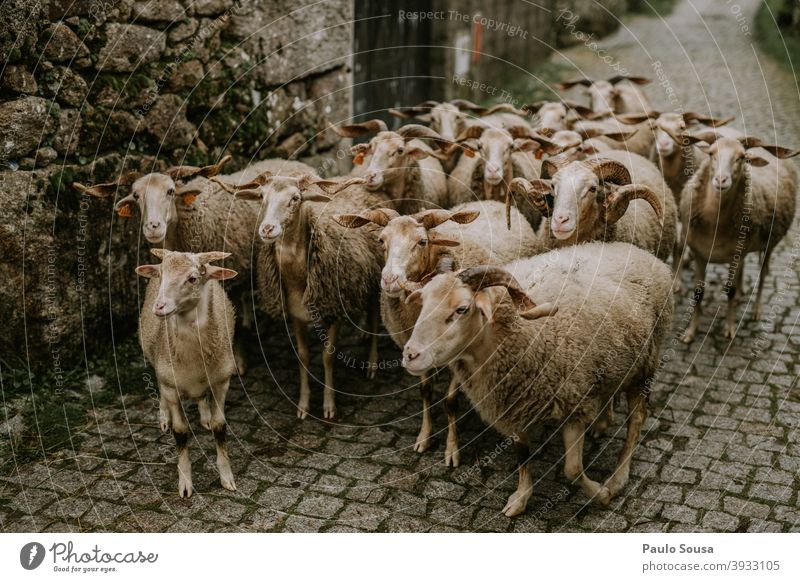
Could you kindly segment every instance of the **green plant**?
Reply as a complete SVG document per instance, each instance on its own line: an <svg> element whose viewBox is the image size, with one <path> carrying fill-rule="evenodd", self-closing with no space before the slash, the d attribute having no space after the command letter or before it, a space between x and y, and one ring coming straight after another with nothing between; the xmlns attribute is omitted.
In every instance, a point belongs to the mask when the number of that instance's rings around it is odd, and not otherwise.
<svg viewBox="0 0 800 582"><path fill-rule="evenodd" d="M754 19L754 34L759 46L766 54L792 69L800 64L800 34L790 29L780 28L776 22L783 7L783 0L765 0L761 5Z"/></svg>

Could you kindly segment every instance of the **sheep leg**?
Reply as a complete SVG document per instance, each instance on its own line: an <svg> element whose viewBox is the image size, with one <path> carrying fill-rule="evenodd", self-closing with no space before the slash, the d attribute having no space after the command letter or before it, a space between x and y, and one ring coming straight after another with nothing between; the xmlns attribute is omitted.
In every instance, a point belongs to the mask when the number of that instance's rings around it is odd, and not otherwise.
<svg viewBox="0 0 800 582"><path fill-rule="evenodd" d="M310 355L308 337L305 323L295 318L292 318L293 329L295 338L297 354L299 361L300 383L300 395L297 415L301 420L306 418L310 409L310 393L308 373L310 362Z"/></svg>
<svg viewBox="0 0 800 582"><path fill-rule="evenodd" d="M370 347L368 359L367 378L371 380L376 378L378 354L378 334L380 318L379 309L379 305L377 301L373 301L368 314L368 321L370 340Z"/></svg>
<svg viewBox="0 0 800 582"><path fill-rule="evenodd" d="M419 453L425 452L430 446L430 437L432 430L431 406L432 394L431 378L426 374L421 378L420 385L420 393L422 401L422 424L415 443L414 450Z"/></svg>
<svg viewBox="0 0 800 582"><path fill-rule="evenodd" d="M212 430L211 421L212 423L212 417L211 410L207 396L203 396L198 400L197 404L200 417L200 422L202 427L208 430Z"/></svg>
<svg viewBox="0 0 800 582"><path fill-rule="evenodd" d="M233 354L238 373L240 375L245 375L247 368L246 363L246 359L244 355L245 351L241 337L237 334L234 339L233 348Z"/></svg>
<svg viewBox="0 0 800 582"><path fill-rule="evenodd" d="M455 467L459 466L460 460L460 453L458 447L457 418L458 408L458 383L456 375L453 372L445 402L445 408L447 413L448 423L448 430L445 454L445 465Z"/></svg>
<svg viewBox="0 0 800 582"><path fill-rule="evenodd" d="M336 417L335 392L333 378L333 373L336 349L335 344L339 325L337 321L328 327L327 334L328 338L323 349L323 362L325 382L323 397L323 411L325 419L331 420Z"/></svg>
<svg viewBox="0 0 800 582"><path fill-rule="evenodd" d="M171 427L171 423L170 412L168 404L163 394L160 391L159 400L159 423L161 431L165 434Z"/></svg>
<svg viewBox="0 0 800 582"><path fill-rule="evenodd" d="M772 250L772 246L764 252L762 259L760 270L758 287L756 299L751 318L754 321L758 321L761 317L761 306L762 294L764 283L769 273L769 266Z"/></svg>
<svg viewBox="0 0 800 582"><path fill-rule="evenodd" d="M531 454L529 444L526 438L516 438L515 443L518 465L518 487L516 491L510 495L506 504L502 512L508 517L513 517L522 514L526 508L533 491L532 464L530 458Z"/></svg>
<svg viewBox="0 0 800 582"><path fill-rule="evenodd" d="M226 381L212 387L212 394L211 419L210 426L215 438L217 458L217 466L220 476L221 485L226 489L232 491L236 491L236 487L227 450L226 441L226 435L227 425L225 415L225 402L230 380Z"/></svg>
<svg viewBox="0 0 800 582"><path fill-rule="evenodd" d="M731 280L727 286L726 291L728 298L726 317L724 325L724 337L728 339L734 339L736 334L737 326L736 320L743 275L743 259L737 263L734 272L730 276Z"/></svg>
<svg viewBox="0 0 800 582"><path fill-rule="evenodd" d="M599 438L603 437L608 429L614 422L614 397L612 396L603 410L593 424L591 434L593 438Z"/></svg>
<svg viewBox="0 0 800 582"><path fill-rule="evenodd" d="M647 396L641 392L629 392L627 396L628 406L628 419L626 439L618 460L618 463L613 475L603 484L612 499L628 484L632 456L638 442L647 414Z"/></svg>
<svg viewBox="0 0 800 582"><path fill-rule="evenodd" d="M687 261L690 251L687 239L687 229L684 225L679 225L678 230L678 236L673 253L673 292L682 294L684 290L683 284L681 278L681 269L688 265Z"/></svg>
<svg viewBox="0 0 800 582"><path fill-rule="evenodd" d="M698 329L702 310L702 303L705 285L705 276L707 264L707 259L699 256L694 256L694 279L695 285L694 292L692 316L690 323L682 338L683 343L689 344L693 342Z"/></svg>
<svg viewBox="0 0 800 582"><path fill-rule="evenodd" d="M177 452L178 484L178 490L179 496L189 498L193 492L193 488L191 472L191 463L188 451L188 423L176 389L162 387L161 391L169 410Z"/></svg>
<svg viewBox="0 0 800 582"><path fill-rule="evenodd" d="M565 448L565 466L564 471L565 475L570 481L578 483L590 499L606 506L610 503L611 497L608 490L599 483L588 478L584 471L583 462L583 450L585 427L583 422L567 422L562 430L562 434Z"/></svg>

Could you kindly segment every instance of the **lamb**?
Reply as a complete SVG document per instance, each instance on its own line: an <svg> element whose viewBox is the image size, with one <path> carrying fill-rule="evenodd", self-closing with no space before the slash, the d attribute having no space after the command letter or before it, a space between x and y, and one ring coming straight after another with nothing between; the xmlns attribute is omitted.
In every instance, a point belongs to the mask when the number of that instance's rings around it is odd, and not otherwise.
<svg viewBox="0 0 800 582"><path fill-rule="evenodd" d="M605 506L624 489L629 477L631 459L646 417L648 393L659 364L659 349L670 329L672 315L671 278L668 268L649 253L626 243L600 243L594 242L517 261L505 267L478 267L438 275L420 290L411 294L406 301L420 303L420 314L403 352L403 366L416 377L442 365L455 369L461 381L461 388L485 422L516 441L519 461L519 484L502 511L511 518L524 512L533 489L528 432L533 423L551 420L561 423L566 454L565 476L578 482L588 497ZM627 436L614 473L602 485L586 476L583 466L583 442L585 429L612 401L618 391L626 394L628 402Z"/></svg>
<svg viewBox="0 0 800 582"><path fill-rule="evenodd" d="M418 306L404 302L408 292L422 286L424 281L439 269L449 270L469 266L504 264L520 256L529 256L539 250L538 239L527 221L515 210L511 216L513 228L510 234L504 227L504 209L501 203L494 201L481 201L460 205L449 211L431 210L409 216L402 216L392 209L375 209L356 214L333 217L337 222L348 228L358 228L370 224L382 227L380 237L385 249L385 263L381 278L381 310L384 326L400 349L408 340L419 313ZM453 373L445 402L448 419L448 431L445 453L445 465L458 467L460 459L456 422L458 379ZM423 407L422 412L422 425L414 447L415 451L422 453L430 448L432 425L430 376L424 375L420 384Z"/></svg>
<svg viewBox="0 0 800 582"><path fill-rule="evenodd" d="M730 267L724 288L729 298L723 336L732 340L737 332L736 314L741 286L745 255L758 251L760 255L760 271L758 288L752 315L754 321L760 319L763 285L768 274L771 254L792 224L796 210L797 172L792 163L780 161L795 156L800 152L773 145L766 145L756 138L745 136L737 138L726 137L708 131L695 137L711 145L698 145L708 154L698 170L686 184L681 195L680 212L683 225L682 244L692 250L694 269L694 299L692 319L682 339L686 344L693 341L698 330L705 284L705 272L708 263L727 263Z"/></svg>
<svg viewBox="0 0 800 582"><path fill-rule="evenodd" d="M525 198L548 218L540 227L539 234L546 248L555 248L596 240L628 242L651 252L664 261L676 250L676 234L677 210L672 193L655 166L647 160L635 154L614 150L580 161L566 162L552 158L544 161L541 180L514 179L509 190L516 197Z"/></svg>
<svg viewBox="0 0 800 582"><path fill-rule="evenodd" d="M451 144L430 128L415 124L406 125L395 131L389 131L385 123L378 118L363 123L329 127L341 137L359 137L372 132L378 132L369 142L354 145L351 149L356 166L363 164L365 156L370 155L369 165L363 170L356 170L353 174L363 176L366 180L366 187L370 192L387 194L392 201L395 209L403 213L413 213L429 208L445 208L450 206L448 197L446 177L439 159L445 157L424 143L421 139L429 139L439 146Z"/></svg>
<svg viewBox="0 0 800 582"><path fill-rule="evenodd" d="M651 80L644 77L618 75L606 80L594 80L583 78L556 84L555 87L561 90L567 90L579 85L586 87L591 100L591 109L596 113L604 114L621 113L646 113L652 110L652 106L643 91L637 87L649 84Z"/></svg>
<svg viewBox="0 0 800 582"><path fill-rule="evenodd" d="M329 197L364 181L358 178L342 181L322 180L312 174L298 173L286 176L264 173L252 182L235 188L236 198L262 201L257 230L263 242L256 260L256 274L260 305L267 314L276 319L291 319L300 367L300 394L297 416L305 420L310 410L308 324L314 325L325 344L323 359L325 385L323 395L323 415L328 421L337 417L333 376L337 333L342 322L355 319L361 313L371 314L372 344L369 357L369 374L374 377L377 357L377 313L378 283L382 262L382 250L374 229L342 231L331 218L334 214L360 211L388 202L360 188Z"/></svg>
<svg viewBox="0 0 800 582"><path fill-rule="evenodd" d="M448 178L448 186L451 204L455 205L474 201L480 194L486 200L504 200L509 184L514 177L521 177L531 179L538 177L540 163L531 152L536 151L536 155L540 157L545 152L556 155L561 149L545 137L528 128L512 128L506 129L490 127L475 126L468 129L458 137L457 147L465 152L455 169ZM538 226L541 216L536 208L524 203L518 207L534 228Z"/></svg>
<svg viewBox="0 0 800 582"><path fill-rule="evenodd" d="M138 266L135 273L149 279L139 321L140 344L147 360L154 368L160 391L160 427L165 433L171 426L178 453L178 492L181 497L190 497L193 492L190 460L187 446L189 430L183 400L197 401L202 426L212 431L216 440L217 464L222 486L227 490L237 491L226 447L225 401L231 379L237 369L231 342L234 331L234 308L219 282L236 276L236 271L209 264L229 257L227 252L184 253L155 248L150 251L163 261L159 264Z"/></svg>

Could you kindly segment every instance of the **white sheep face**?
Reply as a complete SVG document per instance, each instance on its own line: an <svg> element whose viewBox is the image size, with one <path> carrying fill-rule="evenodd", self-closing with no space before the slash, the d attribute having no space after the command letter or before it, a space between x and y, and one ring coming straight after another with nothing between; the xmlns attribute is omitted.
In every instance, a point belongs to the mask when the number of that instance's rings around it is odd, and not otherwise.
<svg viewBox="0 0 800 582"><path fill-rule="evenodd" d="M411 375L420 376L433 368L447 366L459 357L485 325L490 317L493 306L493 294L497 293L498 289L486 289L476 293L452 273L439 274L420 290L413 293L408 298L408 302L420 302L421 310L410 339L406 344L403 351L403 365Z"/></svg>
<svg viewBox="0 0 800 582"><path fill-rule="evenodd" d="M296 217L302 200L302 195L299 185L298 179L286 177L275 177L267 184L261 187L263 203L258 230L260 238L265 242L270 242L279 238Z"/></svg>
<svg viewBox="0 0 800 582"><path fill-rule="evenodd" d="M675 113L663 113L656 119L656 134L655 145L657 153L663 157L671 156L677 150L678 146L672 136L680 136L686 131L686 124L681 114Z"/></svg>
<svg viewBox="0 0 800 582"><path fill-rule="evenodd" d="M424 275L423 270L428 261L429 246L430 242L427 229L412 217L404 216L393 219L382 231L380 239L384 247L385 264L382 271L381 288L387 295L395 297L402 293L404 284L411 280L417 280Z"/></svg>
<svg viewBox="0 0 800 582"><path fill-rule="evenodd" d="M381 189L385 183L395 180L416 160L427 156L428 152L419 147L407 142L403 137L394 132L387 131L378 133L369 143L370 162L364 174L367 189L373 191Z"/></svg>
<svg viewBox="0 0 800 582"><path fill-rule="evenodd" d="M560 240L566 240L573 236L583 224L595 224L600 219L600 211L597 200L602 194L602 186L598 177L593 171L580 163L573 163L555 174L552 180L554 200L550 223L551 231L554 237Z"/></svg>
<svg viewBox="0 0 800 582"><path fill-rule="evenodd" d="M600 80L594 82L588 89L588 93L590 97L592 110L599 113L604 112L609 113L614 111L614 104L617 97L617 90L609 81Z"/></svg>
<svg viewBox="0 0 800 582"><path fill-rule="evenodd" d="M450 103L439 103L431 109L430 116L430 127L444 138L451 141L455 141L458 135L466 128L467 122L467 115L454 105Z"/></svg>
<svg viewBox="0 0 800 582"><path fill-rule="evenodd" d="M141 177L133 183L131 196L139 207L142 219L142 231L147 241L151 244L161 244L166 237L168 229L177 221L177 213L175 199L176 185L173 179L165 174L157 173L152 173Z"/></svg>
<svg viewBox="0 0 800 582"><path fill-rule="evenodd" d="M483 131L478 141L478 150L484 162L484 181L490 185L495 186L505 181L510 181L514 176L506 175L506 169L510 169L511 154L513 153L514 140L507 131L495 128L488 128Z"/></svg>
<svg viewBox="0 0 800 582"><path fill-rule="evenodd" d="M567 129L566 121L568 113L566 108L563 103L555 102L549 102L542 105L539 109L537 113L539 120L538 126L556 131Z"/></svg>

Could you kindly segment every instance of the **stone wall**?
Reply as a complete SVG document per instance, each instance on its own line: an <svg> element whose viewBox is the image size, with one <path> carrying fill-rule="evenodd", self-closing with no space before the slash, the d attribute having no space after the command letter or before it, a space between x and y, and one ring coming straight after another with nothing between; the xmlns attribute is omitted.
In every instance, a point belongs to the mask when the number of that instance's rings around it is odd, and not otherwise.
<svg viewBox="0 0 800 582"><path fill-rule="evenodd" d="M6 327L0 337L0 358L9 365L18 362L66 368L105 346L135 328L138 299L135 274L139 221L114 216L111 201L82 199L70 186L73 181L98 182L113 180L125 169L150 170L176 163L200 164L234 154L233 170L264 157L295 157L319 165L337 142L323 128L350 116L351 1L269 0L4 0L0 5L0 291L0 315Z"/></svg>

